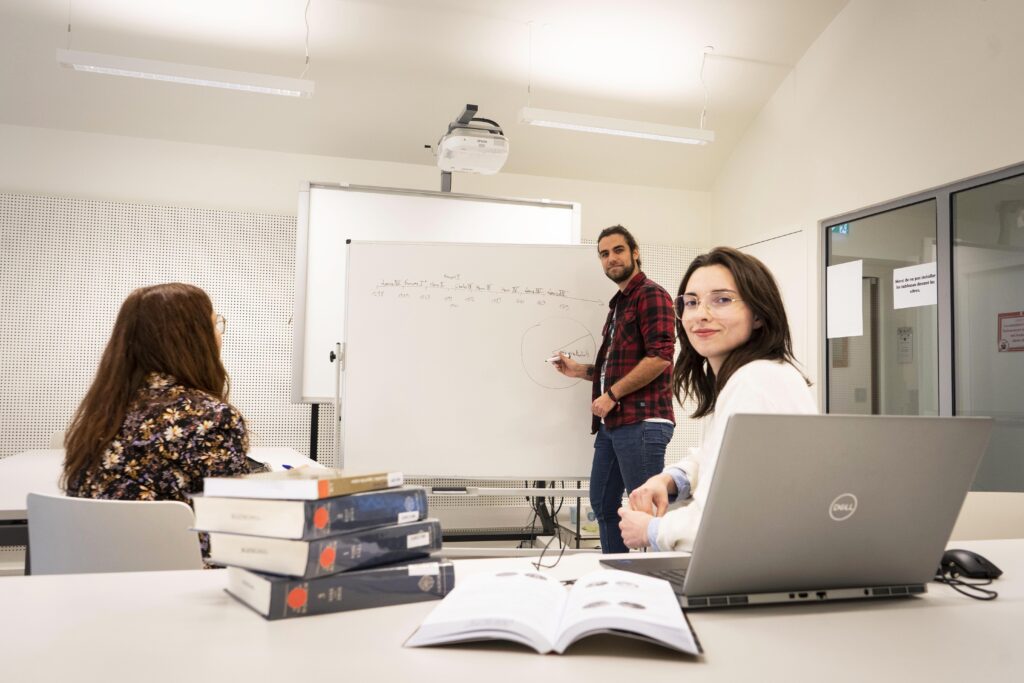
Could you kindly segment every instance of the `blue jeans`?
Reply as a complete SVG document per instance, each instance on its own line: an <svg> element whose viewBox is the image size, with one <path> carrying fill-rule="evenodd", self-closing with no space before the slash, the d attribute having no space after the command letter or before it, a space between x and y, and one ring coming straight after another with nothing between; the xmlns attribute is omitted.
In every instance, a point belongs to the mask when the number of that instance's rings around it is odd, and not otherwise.
<svg viewBox="0 0 1024 683"><path fill-rule="evenodd" d="M595 441L595 449L590 482L590 502L599 527L601 548L604 553L629 552L620 533L618 511L624 494L643 484L647 479L663 470L666 448L674 433L674 425L660 422L640 422L607 430L603 424L599 427Z"/></svg>

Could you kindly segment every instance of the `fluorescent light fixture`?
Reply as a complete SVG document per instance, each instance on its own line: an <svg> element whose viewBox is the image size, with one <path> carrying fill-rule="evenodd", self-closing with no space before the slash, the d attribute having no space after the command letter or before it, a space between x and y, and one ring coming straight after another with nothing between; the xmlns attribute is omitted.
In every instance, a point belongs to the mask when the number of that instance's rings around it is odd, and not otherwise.
<svg viewBox="0 0 1024 683"><path fill-rule="evenodd" d="M524 107L520 112L520 122L531 125L662 141L687 144L704 145L715 140L714 131L697 129L647 122L604 117Z"/></svg>
<svg viewBox="0 0 1024 683"><path fill-rule="evenodd" d="M312 96L314 89L314 81L166 62L62 49L57 49L57 61L62 66L85 72L131 77L143 79L197 85L249 92L307 98Z"/></svg>

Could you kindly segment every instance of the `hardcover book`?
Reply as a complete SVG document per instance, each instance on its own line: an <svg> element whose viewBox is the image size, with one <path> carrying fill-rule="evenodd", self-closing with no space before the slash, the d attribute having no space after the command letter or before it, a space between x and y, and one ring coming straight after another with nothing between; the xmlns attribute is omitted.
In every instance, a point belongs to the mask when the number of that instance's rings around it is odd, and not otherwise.
<svg viewBox="0 0 1024 683"><path fill-rule="evenodd" d="M195 526L196 530L247 534L279 538L307 540L370 527L423 520L427 516L428 504L426 490L421 487L402 487L315 500L282 500L215 497L199 495L192 498L196 519Z"/></svg>
<svg viewBox="0 0 1024 683"><path fill-rule="evenodd" d="M227 592L269 620L418 602L445 597L454 585L454 567L450 561L427 561L407 564L389 565L306 580L270 575L231 566L227 569L228 581Z"/></svg>
<svg viewBox="0 0 1024 683"><path fill-rule="evenodd" d="M401 472L386 472L367 474L350 474L342 470L330 469L297 468L278 472L265 472L233 477L204 477L204 495L226 497L315 500L336 496L400 486L404 480Z"/></svg>
<svg viewBox="0 0 1024 683"><path fill-rule="evenodd" d="M615 570L603 570L586 574L567 590L558 580L534 571L507 571L474 575L464 579L432 612L405 644L411 647L496 639L512 641L532 648L542 654L550 652L562 653L573 643L588 636L603 633L624 635L641 639L687 654L698 655L702 650L683 613L669 583L661 579Z"/></svg>
<svg viewBox="0 0 1024 683"><path fill-rule="evenodd" d="M426 556L441 548L442 536L440 523L433 518L422 521L378 527L339 534L311 540L293 540L217 532L210 533L210 563L242 567L258 571L301 578L312 578L369 566L409 560Z"/></svg>

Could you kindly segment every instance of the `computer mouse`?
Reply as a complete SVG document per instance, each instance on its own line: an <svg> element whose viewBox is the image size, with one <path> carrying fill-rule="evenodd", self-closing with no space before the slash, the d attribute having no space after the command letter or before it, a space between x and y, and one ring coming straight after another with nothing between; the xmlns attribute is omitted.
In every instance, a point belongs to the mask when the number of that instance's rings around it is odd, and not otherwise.
<svg viewBox="0 0 1024 683"><path fill-rule="evenodd" d="M991 562L979 554L963 549L950 549L945 552L942 558L940 569L962 577L980 579L994 579L999 577L1003 572Z"/></svg>

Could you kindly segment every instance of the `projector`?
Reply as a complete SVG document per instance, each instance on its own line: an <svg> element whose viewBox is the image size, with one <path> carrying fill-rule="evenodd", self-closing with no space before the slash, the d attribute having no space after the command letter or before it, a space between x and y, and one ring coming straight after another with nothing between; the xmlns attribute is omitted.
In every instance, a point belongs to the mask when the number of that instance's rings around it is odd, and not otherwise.
<svg viewBox="0 0 1024 683"><path fill-rule="evenodd" d="M466 127L453 127L439 141L437 148L437 165L444 172L460 172L484 174L495 174L500 171L508 157L509 145L500 128L488 127L464 126Z"/></svg>
<svg viewBox="0 0 1024 683"><path fill-rule="evenodd" d="M499 124L488 118L476 117L478 106L474 104L467 104L462 112L448 126L446 134L442 136L437 145L437 164L442 172L442 190L450 191L451 172L459 172L485 174L495 174L503 167L508 155L508 143Z"/></svg>

